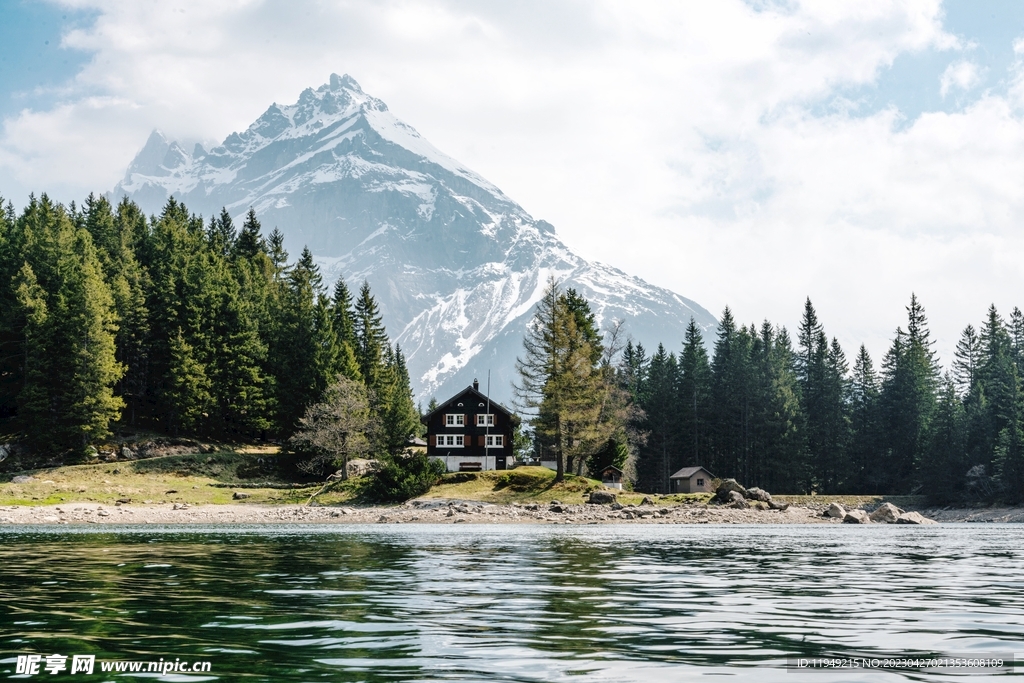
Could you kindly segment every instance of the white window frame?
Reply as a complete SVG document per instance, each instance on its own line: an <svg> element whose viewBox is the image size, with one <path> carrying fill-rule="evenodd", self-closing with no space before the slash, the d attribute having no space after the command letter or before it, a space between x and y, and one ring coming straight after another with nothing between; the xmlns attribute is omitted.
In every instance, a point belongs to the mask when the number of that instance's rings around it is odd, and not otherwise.
<svg viewBox="0 0 1024 683"><path fill-rule="evenodd" d="M465 414L445 414L445 427L465 427Z"/></svg>
<svg viewBox="0 0 1024 683"><path fill-rule="evenodd" d="M494 413L488 413L484 414L476 414L476 425L483 427L493 427L495 424L494 417Z"/></svg>
<svg viewBox="0 0 1024 683"><path fill-rule="evenodd" d="M442 434L437 436L438 442L437 447L444 448L465 448L465 437L461 434Z"/></svg>
<svg viewBox="0 0 1024 683"><path fill-rule="evenodd" d="M496 434L492 435L486 435L486 441L485 439L486 448L504 448L503 435L501 434Z"/></svg>

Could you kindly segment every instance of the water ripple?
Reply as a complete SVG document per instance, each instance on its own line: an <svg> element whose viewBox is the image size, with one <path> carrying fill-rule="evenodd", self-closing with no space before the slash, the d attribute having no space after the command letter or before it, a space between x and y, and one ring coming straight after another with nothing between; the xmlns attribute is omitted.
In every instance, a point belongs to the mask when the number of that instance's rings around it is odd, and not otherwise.
<svg viewBox="0 0 1024 683"><path fill-rule="evenodd" d="M125 528L92 533L73 529L5 528L0 535L4 571L0 591L0 638L7 653L95 654L101 659L209 658L218 679L262 681L676 681L696 675L739 675L762 681L786 680L789 657L976 655L1013 653L1024 634L1024 527L988 525L927 527L580 527L256 527L241 529ZM931 680L949 677L937 672L852 671L847 674L800 673L800 680ZM13 657L0 663L13 674Z"/></svg>

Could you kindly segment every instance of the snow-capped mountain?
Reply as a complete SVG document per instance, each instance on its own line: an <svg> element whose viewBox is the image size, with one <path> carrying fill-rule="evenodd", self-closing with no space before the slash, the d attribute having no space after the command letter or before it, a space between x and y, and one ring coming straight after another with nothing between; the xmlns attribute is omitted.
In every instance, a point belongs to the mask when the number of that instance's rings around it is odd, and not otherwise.
<svg viewBox="0 0 1024 683"><path fill-rule="evenodd" d="M389 333L404 349L418 399L442 398L491 372L492 393L498 401L509 399L524 330L550 274L588 298L601 324L625 318L627 333L650 348L660 341L677 350L691 315L706 333L718 325L713 316L694 302L603 264L587 262L562 243L549 223L535 219L491 183L432 146L411 127L395 118L382 101L366 94L351 77L332 75L328 84L302 92L295 105L273 105L244 132L232 134L209 152L197 144L191 153L154 131L111 195L116 199L126 194L149 212L157 213L170 195L207 217L225 207L239 220L252 205L266 229L279 227L294 258L305 244L316 256L329 282L341 276L355 289L365 278L379 301Z"/></svg>

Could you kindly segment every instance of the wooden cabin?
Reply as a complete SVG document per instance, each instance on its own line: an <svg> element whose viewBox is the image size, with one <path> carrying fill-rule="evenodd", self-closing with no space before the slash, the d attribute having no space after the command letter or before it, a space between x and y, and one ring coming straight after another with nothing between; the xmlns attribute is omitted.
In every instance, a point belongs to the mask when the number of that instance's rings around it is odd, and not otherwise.
<svg viewBox="0 0 1024 683"><path fill-rule="evenodd" d="M623 471L617 467L609 465L601 471L601 478L603 485L607 487L621 490L622 488Z"/></svg>
<svg viewBox="0 0 1024 683"><path fill-rule="evenodd" d="M473 384L440 405L424 417L423 421L427 428L427 456L444 462L449 472L468 471L506 470L513 465L513 430L520 419L503 406L491 400L479 391L479 383L475 379Z"/></svg>
<svg viewBox="0 0 1024 683"><path fill-rule="evenodd" d="M711 483L715 476L704 468L699 466L685 467L670 476L670 493L688 493L711 492Z"/></svg>

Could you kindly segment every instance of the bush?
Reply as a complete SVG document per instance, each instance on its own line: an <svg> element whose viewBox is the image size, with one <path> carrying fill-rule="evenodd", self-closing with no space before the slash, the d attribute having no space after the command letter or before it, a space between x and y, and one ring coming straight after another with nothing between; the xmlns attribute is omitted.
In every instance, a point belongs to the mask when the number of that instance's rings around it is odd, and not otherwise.
<svg viewBox="0 0 1024 683"><path fill-rule="evenodd" d="M394 456L383 462L374 474L370 492L371 496L382 502L401 502L425 494L444 474L446 470L443 462L429 459L425 454Z"/></svg>

